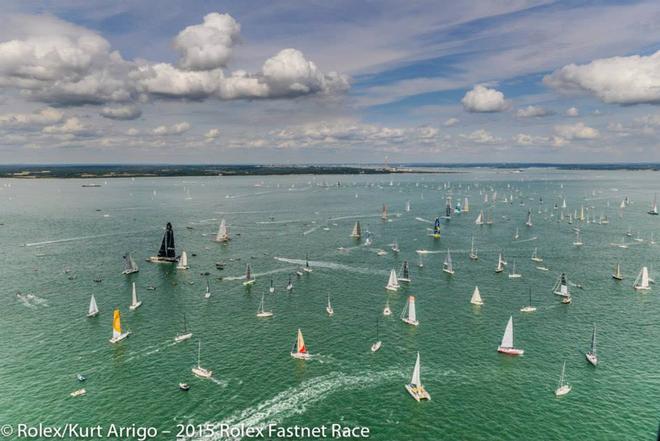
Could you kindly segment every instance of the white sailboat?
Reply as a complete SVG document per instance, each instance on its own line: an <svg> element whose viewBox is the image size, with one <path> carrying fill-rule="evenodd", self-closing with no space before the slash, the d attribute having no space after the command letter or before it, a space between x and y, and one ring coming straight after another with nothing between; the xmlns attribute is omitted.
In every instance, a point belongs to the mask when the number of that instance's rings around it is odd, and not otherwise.
<svg viewBox="0 0 660 441"><path fill-rule="evenodd" d="M94 317L98 315L99 311L95 298L96 297L92 294L91 296L87 317Z"/></svg>
<svg viewBox="0 0 660 441"><path fill-rule="evenodd" d="M390 273L389 279L387 285L386 284L386 289L392 291L397 291L400 286L398 282L398 280L395 269L392 269Z"/></svg>
<svg viewBox="0 0 660 441"><path fill-rule="evenodd" d="M501 353L507 354L516 356L524 354L524 350L515 348L514 345L513 322L512 316L511 315L508 322L500 345L497 350Z"/></svg>
<svg viewBox="0 0 660 441"><path fill-rule="evenodd" d="M502 253L499 253L498 259L498 263L495 271L496 273L500 273L504 271L504 268L505 262L502 256Z"/></svg>
<svg viewBox="0 0 660 441"><path fill-rule="evenodd" d="M650 290L649 280L648 269L645 265L639 273L633 285L634 289L639 290Z"/></svg>
<svg viewBox="0 0 660 441"><path fill-rule="evenodd" d="M229 233L229 229L224 218L222 218L215 239L216 242L223 243L228 242L230 239Z"/></svg>
<svg viewBox="0 0 660 441"><path fill-rule="evenodd" d="M262 297L260 303L259 308L256 314L257 317L262 318L272 317L274 312L270 311L266 311L265 308L265 297L262 293Z"/></svg>
<svg viewBox="0 0 660 441"><path fill-rule="evenodd" d="M351 235L352 238L356 239L360 239L361 237L361 229L360 222L358 221L355 222Z"/></svg>
<svg viewBox="0 0 660 441"><path fill-rule="evenodd" d="M532 292L530 287L529 292L529 303L528 305L521 308L520 311L526 313L534 312L538 309L532 305Z"/></svg>
<svg viewBox="0 0 660 441"><path fill-rule="evenodd" d="M657 195L654 195L654 197L653 202L649 211L648 210L648 214L653 215L659 215L657 200Z"/></svg>
<svg viewBox="0 0 660 441"><path fill-rule="evenodd" d="M415 296L409 296L408 301L401 314L401 319L406 323L414 326L418 326L419 322L416 318Z"/></svg>
<svg viewBox="0 0 660 441"><path fill-rule="evenodd" d="M271 294L275 292L275 288L273 283L273 279L271 277L270 282L269 293L271 293Z"/></svg>
<svg viewBox="0 0 660 441"><path fill-rule="evenodd" d="M397 277L399 282L403 282L410 283L411 281L410 274L408 261L404 259L403 265L402 263L401 277Z"/></svg>
<svg viewBox="0 0 660 441"><path fill-rule="evenodd" d="M594 323L592 334L591 345L591 349L585 354L587 361L593 365L593 366L597 366L598 362L598 359L596 351L596 327Z"/></svg>
<svg viewBox="0 0 660 441"><path fill-rule="evenodd" d="M198 361L197 366L193 367L192 369L192 373L198 377L200 378L207 379L212 377L212 371L202 367L201 364L201 339L198 344Z"/></svg>
<svg viewBox="0 0 660 441"><path fill-rule="evenodd" d="M531 227L533 226L532 221L532 214L531 210L528 210L527 219L525 225L529 227Z"/></svg>
<svg viewBox="0 0 660 441"><path fill-rule="evenodd" d="M211 297L211 293L209 284L209 280L207 276L206 283L206 289L204 294L204 298L207 299Z"/></svg>
<svg viewBox="0 0 660 441"><path fill-rule="evenodd" d="M621 264L617 263L615 270L612 275L612 279L613 278L616 280L623 280L623 276L621 272L620 265Z"/></svg>
<svg viewBox="0 0 660 441"><path fill-rule="evenodd" d="M246 267L245 280L243 283L244 286L248 286L253 284L255 283L255 279L253 275L252 276L252 272L250 264L247 264Z"/></svg>
<svg viewBox="0 0 660 441"><path fill-rule="evenodd" d="M292 280L290 274L289 277L288 282L286 288L287 291L291 291L293 289L293 285Z"/></svg>
<svg viewBox="0 0 660 441"><path fill-rule="evenodd" d="M309 273L310 273L313 271L309 263L308 255L306 254L305 262L305 266L303 267L303 271Z"/></svg>
<svg viewBox="0 0 660 441"><path fill-rule="evenodd" d="M469 254L469 258L472 260L478 260L478 257L477 250L474 246L474 237L472 236L471 244L471 248Z"/></svg>
<svg viewBox="0 0 660 441"><path fill-rule="evenodd" d="M582 246L584 244L580 236L580 230L578 229L576 229L576 238L572 245L574 245L578 247Z"/></svg>
<svg viewBox="0 0 660 441"><path fill-rule="evenodd" d="M451 256L450 253L450 250L448 249L446 257L443 263L443 271L453 276L454 272Z"/></svg>
<svg viewBox="0 0 660 441"><path fill-rule="evenodd" d="M510 278L520 278L522 277L521 274L516 272L516 267L515 260L513 260L513 263L512 268L508 276Z"/></svg>
<svg viewBox="0 0 660 441"><path fill-rule="evenodd" d="M376 341L371 345L371 349L372 353L377 351L382 347L382 343L380 339L379 338L379 321L377 318L376 337Z"/></svg>
<svg viewBox="0 0 660 441"><path fill-rule="evenodd" d="M519 238L519 230L517 226L515 232L515 233L513 237L513 240L518 240Z"/></svg>
<svg viewBox="0 0 660 441"><path fill-rule="evenodd" d="M478 225L483 225L484 223L484 213L481 209L476 219L475 220L475 224Z"/></svg>
<svg viewBox="0 0 660 441"><path fill-rule="evenodd" d="M462 212L464 213L468 213L470 210L469 205L469 201L467 197L464 198L464 203L462 208Z"/></svg>
<svg viewBox="0 0 660 441"><path fill-rule="evenodd" d="M330 296L328 294L326 309L326 311L329 316L333 316L334 314L334 310L331 304L330 300Z"/></svg>
<svg viewBox="0 0 660 441"><path fill-rule="evenodd" d="M183 316L183 325L184 323L183 331L175 336L174 340L176 341L174 342L179 342L184 341L190 339L193 335L191 331L189 331L187 327L187 323L185 313Z"/></svg>
<svg viewBox="0 0 660 441"><path fill-rule="evenodd" d="M537 248L534 248L533 254L532 255L531 260L535 262L543 262L543 258L539 257L538 255Z"/></svg>
<svg viewBox="0 0 660 441"><path fill-rule="evenodd" d="M407 202L406 200L405 210L406 212L410 212L411 210L411 204L409 200Z"/></svg>
<svg viewBox="0 0 660 441"><path fill-rule="evenodd" d="M567 280L565 272L561 274L554 287L553 288L553 293L566 298L570 298L570 294Z"/></svg>
<svg viewBox="0 0 660 441"><path fill-rule="evenodd" d="M176 268L180 270L185 270L189 269L187 252L184 250L179 258Z"/></svg>
<svg viewBox="0 0 660 441"><path fill-rule="evenodd" d="M132 253L127 253L124 257L124 269L122 272L123 275L126 275L138 272L140 270L139 269L136 263L131 254Z"/></svg>
<svg viewBox="0 0 660 441"><path fill-rule="evenodd" d="M400 251L400 249L397 240L395 239L391 246L391 250L395 253L399 253Z"/></svg>
<svg viewBox="0 0 660 441"><path fill-rule="evenodd" d="M299 359L306 360L310 358L310 354L309 354L306 346L305 345L302 333L298 328L297 337L293 344L290 355L294 358Z"/></svg>
<svg viewBox="0 0 660 441"><path fill-rule="evenodd" d="M112 336L109 341L113 344L118 342L128 337L131 333L130 331L122 332L121 324L120 311L117 309L115 309L113 315L112 331Z"/></svg>
<svg viewBox="0 0 660 441"><path fill-rule="evenodd" d="M472 295L470 303L473 305L479 306L483 305L483 301L480 295L480 292L478 286L475 286L475 288Z"/></svg>
<svg viewBox="0 0 660 441"><path fill-rule="evenodd" d="M566 362L564 361L558 386L555 392L556 397L559 397L567 394L571 391L571 387L567 382L566 384L565 373L565 368Z"/></svg>
<svg viewBox="0 0 660 441"><path fill-rule="evenodd" d="M431 399L430 395L425 389L421 382L420 373L421 370L420 355L418 351L415 365L410 383L406 384L405 387L408 392L416 401L427 400Z"/></svg>
<svg viewBox="0 0 660 441"><path fill-rule="evenodd" d="M142 304L142 302L138 300L138 299L135 282L133 282L132 285L132 299L131 304L129 307L130 310L133 311L140 307Z"/></svg>
<svg viewBox="0 0 660 441"><path fill-rule="evenodd" d="M419 268L423 268L424 266L423 255L420 253L418 253L418 264L417 264Z"/></svg>

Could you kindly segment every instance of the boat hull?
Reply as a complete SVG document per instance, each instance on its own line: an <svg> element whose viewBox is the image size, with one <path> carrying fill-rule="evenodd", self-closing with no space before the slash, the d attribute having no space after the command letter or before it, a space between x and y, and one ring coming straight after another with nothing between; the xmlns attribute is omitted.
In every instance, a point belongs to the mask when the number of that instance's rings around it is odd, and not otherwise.
<svg viewBox="0 0 660 441"><path fill-rule="evenodd" d="M122 271L123 276L124 275L127 275L139 272L139 269L134 269L136 270L131 269Z"/></svg>
<svg viewBox="0 0 660 441"><path fill-rule="evenodd" d="M272 312L264 311L265 312L261 312L257 313L257 317L262 318L266 318L274 316Z"/></svg>
<svg viewBox="0 0 660 441"><path fill-rule="evenodd" d="M471 301L470 303L474 306L482 306L484 304L483 301L473 302Z"/></svg>
<svg viewBox="0 0 660 441"><path fill-rule="evenodd" d="M253 280L250 280L243 282L243 285L246 286L250 286L254 284L255 283L255 279L251 279Z"/></svg>
<svg viewBox="0 0 660 441"><path fill-rule="evenodd" d="M177 342L181 342L187 340L191 338L193 334L191 333L185 333L187 334L177 335L174 339L174 341Z"/></svg>
<svg viewBox="0 0 660 441"><path fill-rule="evenodd" d="M497 351L506 355L516 356L520 356L524 354L524 350L515 348L507 348L500 346L499 346L497 350Z"/></svg>
<svg viewBox="0 0 660 441"><path fill-rule="evenodd" d="M207 379L212 377L212 372L199 366L197 367L192 368L192 373L196 376L200 378Z"/></svg>
<svg viewBox="0 0 660 441"><path fill-rule="evenodd" d="M534 312L538 309L536 307L530 306L525 306L520 309L521 312L532 313L530 312Z"/></svg>
<svg viewBox="0 0 660 441"><path fill-rule="evenodd" d="M418 402L422 400L430 400L431 398L429 393L422 387L418 387L414 385L410 384L406 384L405 387L409 394Z"/></svg>
<svg viewBox="0 0 660 441"><path fill-rule="evenodd" d="M98 316L99 312L98 311L90 314L87 314L87 317L90 318Z"/></svg>
<svg viewBox="0 0 660 441"><path fill-rule="evenodd" d="M109 341L110 343L114 344L119 342L125 339L132 333L128 332L125 332L127 333L123 333L118 336L110 338Z"/></svg>
<svg viewBox="0 0 660 441"><path fill-rule="evenodd" d="M408 324L413 326L417 326L419 325L419 321L415 320L414 321L407 318L403 318L402 321Z"/></svg>
<svg viewBox="0 0 660 441"><path fill-rule="evenodd" d="M175 258L167 258L155 256L152 256L147 259L148 262L153 263L166 263L168 264L177 263L177 259Z"/></svg>
<svg viewBox="0 0 660 441"><path fill-rule="evenodd" d="M378 341L373 344L372 343L371 350L373 352L377 352L382 346L382 342L380 341Z"/></svg>
<svg viewBox="0 0 660 441"><path fill-rule="evenodd" d="M129 310L133 311L140 307L142 304L142 302L140 301L135 304L129 306Z"/></svg>
<svg viewBox="0 0 660 441"><path fill-rule="evenodd" d="M585 354L587 361L594 366L597 366L598 362L598 359L596 355L591 352L589 352Z"/></svg>
<svg viewBox="0 0 660 441"><path fill-rule="evenodd" d="M560 387L555 390L555 395L556 397L560 397L565 395L569 393L571 390L572 389L570 385L565 385Z"/></svg>
<svg viewBox="0 0 660 441"><path fill-rule="evenodd" d="M306 353L295 352L291 352L290 354L292 358L303 360L307 360L310 358L310 354Z"/></svg>

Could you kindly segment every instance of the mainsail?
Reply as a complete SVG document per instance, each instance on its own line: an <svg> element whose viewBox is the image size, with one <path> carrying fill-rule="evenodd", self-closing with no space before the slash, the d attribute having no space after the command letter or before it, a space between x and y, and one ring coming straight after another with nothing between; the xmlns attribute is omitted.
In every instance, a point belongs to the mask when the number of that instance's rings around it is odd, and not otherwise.
<svg viewBox="0 0 660 441"><path fill-rule="evenodd" d="M229 240L230 239L229 234L229 229L227 226L224 217L221 221L216 237L216 241L219 242L225 242Z"/></svg>
<svg viewBox="0 0 660 441"><path fill-rule="evenodd" d="M89 306L88 314L89 318L95 315L99 312L97 304L94 295L92 294Z"/></svg>
<svg viewBox="0 0 660 441"><path fill-rule="evenodd" d="M166 226L166 230L164 235L162 241L160 248L158 252L158 258L165 260L169 260L174 261L176 258L176 252L175 248L174 235L173 231L172 224L168 222Z"/></svg>
<svg viewBox="0 0 660 441"><path fill-rule="evenodd" d="M513 348L513 337L514 339L513 332L513 325L512 316L510 316L510 318L507 324L500 346L504 348Z"/></svg>
<svg viewBox="0 0 660 441"><path fill-rule="evenodd" d="M353 230L351 234L351 237L358 239L361 237L361 229L360 222L358 221L356 221Z"/></svg>

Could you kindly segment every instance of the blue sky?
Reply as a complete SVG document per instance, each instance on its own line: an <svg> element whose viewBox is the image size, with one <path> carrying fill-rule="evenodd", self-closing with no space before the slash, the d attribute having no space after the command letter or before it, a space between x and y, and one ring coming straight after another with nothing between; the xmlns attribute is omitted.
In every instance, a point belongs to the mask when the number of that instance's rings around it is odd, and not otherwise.
<svg viewBox="0 0 660 441"><path fill-rule="evenodd" d="M299 1L256 2L176 1L143 2L135 1L98 2L65 0L57 1L5 1L0 6L6 24L0 31L0 162L97 162L248 163L372 162L458 162L509 161L596 162L660 161L658 134L660 130L660 5L656 2L565 2L513 0L501 2Z"/></svg>

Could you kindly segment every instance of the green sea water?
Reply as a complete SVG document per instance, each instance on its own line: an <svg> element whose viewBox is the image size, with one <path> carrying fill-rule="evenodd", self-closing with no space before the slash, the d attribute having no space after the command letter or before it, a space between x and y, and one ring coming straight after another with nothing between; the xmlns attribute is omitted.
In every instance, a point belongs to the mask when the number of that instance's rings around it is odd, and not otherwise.
<svg viewBox="0 0 660 441"><path fill-rule="evenodd" d="M0 424L152 425L162 431L157 439L175 440L177 424L223 423L258 427L268 424L315 426L334 423L369 427L372 440L655 440L660 414L660 284L642 294L631 287L641 266L650 266L652 275L660 278L660 245L650 243L651 234L660 242L660 217L646 214L660 185L657 173L531 170L520 173L482 169L458 173L381 176L315 176L111 179L98 188L83 188L80 180L4 180L0 182L0 241L2 245L0 345ZM174 225L177 250L187 250L191 269L179 272L172 266L145 263L145 258L156 253L167 221ZM583 247L573 247L575 225L557 221L563 196L570 213L584 205L590 215L608 215L609 224L582 223ZM442 239L429 238L430 221L443 214L447 194L470 200L470 212L442 222ZM421 377L433 400L417 404L403 388L412 373L417 351L422 355ZM526 350L523 357L511 358L495 352L510 314L514 317L516 345ZM385 291L389 270L399 269L404 259L410 260L412 283L393 294ZM572 305L563 305L551 290L562 270L574 284ZM123 326L133 333L116 346L109 343L113 307L121 308ZM313 356L309 361L293 360L288 354L299 327ZM398 317L409 295L416 295L419 327L406 326ZM593 324L597 324L600 364L596 369L585 361ZM515 280L494 272L500 250L523 276ZM214 380L196 379L191 373L201 338L203 366L214 371ZM374 235L370 248L348 237L356 219ZM222 217L228 222L233 239L226 246L211 241ZM308 255L314 272L293 278L294 291L284 291L288 278ZM572 392L559 400L554 395L563 361ZM122 255L131 251L141 272L123 277ZM493 207L494 225L476 226L474 221L480 209ZM174 345L184 312L194 337ZM137 284L143 307L129 312L131 281ZM258 319L255 314L263 293L274 318ZM249 261L258 281L249 289L240 279ZM85 317L91 293L96 296L101 315L91 319ZM550 271L539 271L529 257L536 246ZM451 277L440 270L449 247L456 273ZM477 309L468 303L476 284L486 304ZM520 314L531 287L537 313ZM371 354L378 318L383 349ZM615 264L620 261L625 279L619 283L610 277ZM472 235L478 249L479 261L467 259ZM483 192L498 191L497 203L483 204ZM630 228L633 234L627 249L615 247ZM204 299L205 272L210 272L211 299ZM380 220L381 204L388 204L391 222ZM419 248L435 252L424 256L424 268L417 267ZM330 295L336 314L328 318L324 307ZM72 399L68 393L85 386L88 395ZM391 317L381 317L387 299L394 311ZM396 238L402 251L394 255L388 245ZM534 227L524 226L528 209L532 210ZM618 204L627 195L633 203L621 211ZM179 392L178 382L191 383L190 392ZM78 372L88 376L84 386L75 379ZM221 272L214 267L219 260L227 264ZM271 277L277 291L267 292ZM512 240L517 226L521 238ZM502 202L513 194L513 204Z"/></svg>

